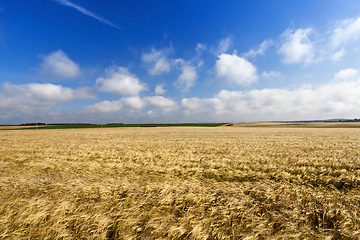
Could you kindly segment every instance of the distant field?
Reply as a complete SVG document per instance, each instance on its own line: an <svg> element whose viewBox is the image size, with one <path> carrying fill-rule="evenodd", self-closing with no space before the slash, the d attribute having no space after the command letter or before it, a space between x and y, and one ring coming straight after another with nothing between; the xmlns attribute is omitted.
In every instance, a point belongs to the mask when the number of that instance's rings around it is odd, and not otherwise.
<svg viewBox="0 0 360 240"><path fill-rule="evenodd" d="M81 124L75 125L77 124L61 125L40 125L39 124L38 129L69 129L90 128L108 128L129 127L215 127L220 126L225 124L227 123L175 123L171 124L105 124L101 126L102 125ZM0 130L6 129L7 130L28 129L36 129L36 126L0 126Z"/></svg>
<svg viewBox="0 0 360 240"><path fill-rule="evenodd" d="M293 123L270 123L231 123L231 127L243 127L280 128L360 128L360 122L315 122ZM39 125L37 129L70 129L93 128L108 128L131 127L139 127L139 124L104 124L103 126L99 125L83 124L70 124L68 125ZM225 126L229 123L174 123L170 124L140 124L140 127L216 127ZM31 130L37 128L34 126L0 126L0 130L13 130L24 129Z"/></svg>
<svg viewBox="0 0 360 240"><path fill-rule="evenodd" d="M228 127L212 128L190 127L149 128L66 129L14 131L0 130L0 239L360 239L360 128L292 128Z"/></svg>
<svg viewBox="0 0 360 240"><path fill-rule="evenodd" d="M267 122L265 123L233 123L234 128L235 127L256 127L277 128L360 128L360 122L308 122L290 123L292 122L286 123L281 123Z"/></svg>
<svg viewBox="0 0 360 240"><path fill-rule="evenodd" d="M32 127L30 126L0 126L0 130L9 130L18 129L22 129Z"/></svg>

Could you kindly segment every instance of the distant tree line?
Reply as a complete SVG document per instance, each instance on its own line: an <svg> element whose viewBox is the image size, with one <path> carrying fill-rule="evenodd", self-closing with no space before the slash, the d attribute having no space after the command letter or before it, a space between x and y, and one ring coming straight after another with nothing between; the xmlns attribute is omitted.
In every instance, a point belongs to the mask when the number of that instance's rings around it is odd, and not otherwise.
<svg viewBox="0 0 360 240"><path fill-rule="evenodd" d="M44 125L48 125L45 123L23 123L25 124L20 124L17 126L34 126L39 125L37 126Z"/></svg>
<svg viewBox="0 0 360 240"><path fill-rule="evenodd" d="M99 125L101 124L85 123L48 123L50 124L44 123L37 123L38 126L43 125ZM17 125L11 125L14 126L36 126L36 123L25 123ZM122 125L125 123L106 123L108 124L103 124L106 125Z"/></svg>
<svg viewBox="0 0 360 240"><path fill-rule="evenodd" d="M339 120L339 122L360 122L360 119L354 118L356 119L349 119L343 120Z"/></svg>

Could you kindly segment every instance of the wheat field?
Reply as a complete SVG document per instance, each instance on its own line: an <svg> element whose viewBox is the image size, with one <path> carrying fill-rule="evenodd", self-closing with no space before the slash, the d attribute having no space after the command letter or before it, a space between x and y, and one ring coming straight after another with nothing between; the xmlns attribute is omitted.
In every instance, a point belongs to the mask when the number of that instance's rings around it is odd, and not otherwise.
<svg viewBox="0 0 360 240"><path fill-rule="evenodd" d="M307 239L360 239L360 148L359 143L360 129L338 128L255 128L227 127L209 128L187 127L162 128L71 129L67 130L0 130L0 239Z"/></svg>

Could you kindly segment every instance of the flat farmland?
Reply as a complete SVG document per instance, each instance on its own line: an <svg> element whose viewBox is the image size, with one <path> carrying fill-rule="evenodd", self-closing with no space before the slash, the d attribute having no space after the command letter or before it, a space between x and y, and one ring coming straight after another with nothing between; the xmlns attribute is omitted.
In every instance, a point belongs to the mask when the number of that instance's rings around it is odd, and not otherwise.
<svg viewBox="0 0 360 240"><path fill-rule="evenodd" d="M158 128L124 128L33 130L0 131L0 239L360 239L360 128L306 128L226 127L212 128L190 127L176 127Z"/></svg>

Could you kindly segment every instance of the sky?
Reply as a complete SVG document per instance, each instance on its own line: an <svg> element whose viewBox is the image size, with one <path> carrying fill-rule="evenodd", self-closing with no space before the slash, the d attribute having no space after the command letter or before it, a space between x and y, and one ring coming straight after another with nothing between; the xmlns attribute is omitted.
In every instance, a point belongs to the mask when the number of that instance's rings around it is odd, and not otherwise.
<svg viewBox="0 0 360 240"><path fill-rule="evenodd" d="M0 5L0 124L16 124L39 121L49 123L101 123L128 123L227 122L281 121L350 118L360 118L360 3L356 0L296 0L292 1L274 0L235 1L221 0L188 0L176 1L154 0L110 1L90 0L46 0L28 1L1 0Z"/></svg>

